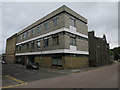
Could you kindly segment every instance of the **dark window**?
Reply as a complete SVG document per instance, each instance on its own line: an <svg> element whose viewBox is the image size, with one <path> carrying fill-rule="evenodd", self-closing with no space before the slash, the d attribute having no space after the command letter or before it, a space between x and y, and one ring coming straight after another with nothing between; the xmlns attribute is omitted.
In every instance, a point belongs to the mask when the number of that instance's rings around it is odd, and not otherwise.
<svg viewBox="0 0 120 90"><path fill-rule="evenodd" d="M47 23L44 23L44 27L46 31L49 27L49 22L45 22Z"/></svg>
<svg viewBox="0 0 120 90"><path fill-rule="evenodd" d="M70 18L70 26L74 26L75 28L75 19Z"/></svg>
<svg viewBox="0 0 120 90"><path fill-rule="evenodd" d="M21 51L21 45L18 46L18 51Z"/></svg>
<svg viewBox="0 0 120 90"><path fill-rule="evenodd" d="M32 41L31 44L31 49L34 49L34 41Z"/></svg>
<svg viewBox="0 0 120 90"><path fill-rule="evenodd" d="M27 42L26 47L28 50L29 48L29 44Z"/></svg>
<svg viewBox="0 0 120 90"><path fill-rule="evenodd" d="M54 38L53 36L53 45L59 45L59 36L55 36Z"/></svg>
<svg viewBox="0 0 120 90"><path fill-rule="evenodd" d="M37 48L40 48L41 47L41 43L38 39L37 44Z"/></svg>
<svg viewBox="0 0 120 90"><path fill-rule="evenodd" d="M24 39L24 34L22 34L22 39Z"/></svg>
<svg viewBox="0 0 120 90"><path fill-rule="evenodd" d="M38 34L41 30L41 25L39 25L38 28Z"/></svg>
<svg viewBox="0 0 120 90"><path fill-rule="evenodd" d="M30 36L30 31L31 30L27 31L27 36Z"/></svg>
<svg viewBox="0 0 120 90"><path fill-rule="evenodd" d="M58 22L58 18L59 17L53 19L53 25L56 26L58 25L59 21Z"/></svg>
<svg viewBox="0 0 120 90"><path fill-rule="evenodd" d="M24 50L24 44L22 44L21 47L22 50Z"/></svg>
<svg viewBox="0 0 120 90"><path fill-rule="evenodd" d="M34 34L34 29L31 30L32 34L33 36Z"/></svg>
<svg viewBox="0 0 120 90"><path fill-rule="evenodd" d="M55 66L62 66L62 57L52 57L52 65Z"/></svg>
<svg viewBox="0 0 120 90"><path fill-rule="evenodd" d="M70 37L70 45L72 45L76 46L76 38L71 36Z"/></svg>
<svg viewBox="0 0 120 90"><path fill-rule="evenodd" d="M26 37L26 33L24 33L24 40Z"/></svg>
<svg viewBox="0 0 120 90"><path fill-rule="evenodd" d="M49 44L49 39L44 39L44 45L46 48Z"/></svg>

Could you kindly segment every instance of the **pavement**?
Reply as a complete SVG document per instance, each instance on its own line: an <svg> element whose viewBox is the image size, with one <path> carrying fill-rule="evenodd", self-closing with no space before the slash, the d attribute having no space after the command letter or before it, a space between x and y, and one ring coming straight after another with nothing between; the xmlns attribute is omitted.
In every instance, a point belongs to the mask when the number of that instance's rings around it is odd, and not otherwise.
<svg viewBox="0 0 120 90"><path fill-rule="evenodd" d="M3 74L2 72L3 80L2 84L3 83L2 87L5 88L40 88L70 88L77 87L81 88L85 87L89 88L90 87L98 87L96 88L103 87L107 87L107 88L111 87L115 88L118 87L118 81L117 83L118 75L116 70L118 70L117 67L118 63L116 61L114 64L106 66L96 67L92 67L76 69L68 70L57 69L45 68L41 68L38 70L31 70L24 68L26 67L21 65L15 64L6 64L2 66ZM98 84L95 86L94 85L94 84ZM102 79L103 81L103 82L101 81ZM96 83L94 82L95 80L96 82ZM99 77L101 78L96 78ZM112 79L112 83L111 81ZM113 76L110 76L111 75ZM105 86L104 85L105 83Z"/></svg>

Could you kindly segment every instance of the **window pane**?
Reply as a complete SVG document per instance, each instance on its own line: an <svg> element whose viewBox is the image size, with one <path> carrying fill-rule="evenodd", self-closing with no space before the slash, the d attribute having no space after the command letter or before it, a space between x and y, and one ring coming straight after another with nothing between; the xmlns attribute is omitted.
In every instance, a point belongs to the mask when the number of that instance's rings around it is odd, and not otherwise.
<svg viewBox="0 0 120 90"><path fill-rule="evenodd" d="M37 48L40 48L41 44L40 41L37 41Z"/></svg>
<svg viewBox="0 0 120 90"><path fill-rule="evenodd" d="M34 35L34 28L32 31L32 35Z"/></svg>
<svg viewBox="0 0 120 90"><path fill-rule="evenodd" d="M44 25L45 30L47 30L49 27L49 23L47 21Z"/></svg>
<svg viewBox="0 0 120 90"><path fill-rule="evenodd" d="M57 26L58 24L58 18L54 18L56 19L53 19L54 26Z"/></svg>
<svg viewBox="0 0 120 90"><path fill-rule="evenodd" d="M27 49L29 49L29 44L26 44Z"/></svg>
<svg viewBox="0 0 120 90"><path fill-rule="evenodd" d="M48 41L50 40L46 39L44 41L44 46L47 47L49 43Z"/></svg>
<svg viewBox="0 0 120 90"><path fill-rule="evenodd" d="M38 32L42 31L41 30L41 26L39 24L38 28Z"/></svg>
<svg viewBox="0 0 120 90"><path fill-rule="evenodd" d="M74 45L75 47L76 43L76 38L75 37L71 37L70 35L70 45Z"/></svg>
<svg viewBox="0 0 120 90"><path fill-rule="evenodd" d="M53 45L59 45L59 36L55 36L57 37L53 37Z"/></svg>
<svg viewBox="0 0 120 90"><path fill-rule="evenodd" d="M34 42L35 41L31 42L31 48L34 49Z"/></svg>
<svg viewBox="0 0 120 90"><path fill-rule="evenodd" d="M75 20L71 18L70 19L70 25L75 27Z"/></svg>

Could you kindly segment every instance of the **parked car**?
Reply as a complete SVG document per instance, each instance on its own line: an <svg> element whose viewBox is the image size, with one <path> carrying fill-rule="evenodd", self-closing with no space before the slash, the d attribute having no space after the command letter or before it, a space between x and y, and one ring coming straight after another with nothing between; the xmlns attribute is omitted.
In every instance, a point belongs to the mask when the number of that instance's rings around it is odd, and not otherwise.
<svg viewBox="0 0 120 90"><path fill-rule="evenodd" d="M27 69L39 69L39 65L35 63L27 63L26 66Z"/></svg>
<svg viewBox="0 0 120 90"><path fill-rule="evenodd" d="M2 60L2 64L6 64L8 63L4 60Z"/></svg>

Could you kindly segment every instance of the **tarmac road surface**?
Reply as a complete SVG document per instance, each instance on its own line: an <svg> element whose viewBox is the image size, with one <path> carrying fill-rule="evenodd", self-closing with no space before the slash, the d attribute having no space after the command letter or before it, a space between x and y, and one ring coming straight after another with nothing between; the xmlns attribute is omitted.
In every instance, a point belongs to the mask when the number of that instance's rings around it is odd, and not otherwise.
<svg viewBox="0 0 120 90"><path fill-rule="evenodd" d="M46 79L36 80L38 81L29 82L28 84L24 85L22 85L14 88L118 88L118 63L120 63L120 62L116 62L116 63L109 66L104 67L99 69L89 71L78 73L74 73L63 76L50 78Z"/></svg>

